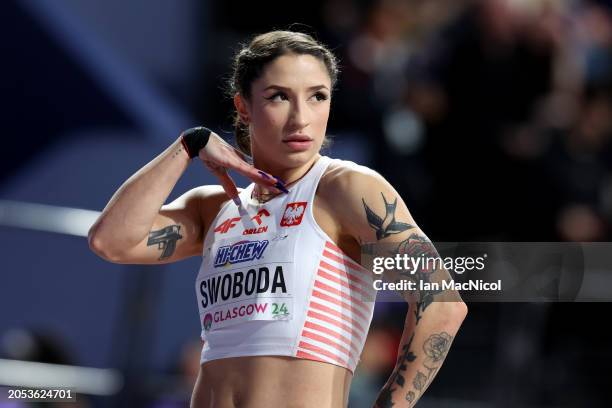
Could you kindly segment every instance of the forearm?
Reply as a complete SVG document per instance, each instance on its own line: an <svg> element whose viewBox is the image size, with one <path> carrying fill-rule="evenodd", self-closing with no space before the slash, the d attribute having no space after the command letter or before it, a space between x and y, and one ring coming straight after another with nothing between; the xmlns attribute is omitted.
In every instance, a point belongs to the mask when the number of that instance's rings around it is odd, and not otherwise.
<svg viewBox="0 0 612 408"><path fill-rule="evenodd" d="M89 231L90 245L93 240L110 251L120 248L125 248L136 245L149 233L156 216L177 182L188 166L190 160L182 145L179 137L168 148L126 180L115 193Z"/></svg>
<svg viewBox="0 0 612 408"><path fill-rule="evenodd" d="M426 310L420 313L416 304L410 304L406 319L403 333L398 351L398 357L396 365L389 379L383 388L376 402L376 407L413 407L432 381L443 363L453 340L467 312L465 304L448 302L434 302Z"/></svg>

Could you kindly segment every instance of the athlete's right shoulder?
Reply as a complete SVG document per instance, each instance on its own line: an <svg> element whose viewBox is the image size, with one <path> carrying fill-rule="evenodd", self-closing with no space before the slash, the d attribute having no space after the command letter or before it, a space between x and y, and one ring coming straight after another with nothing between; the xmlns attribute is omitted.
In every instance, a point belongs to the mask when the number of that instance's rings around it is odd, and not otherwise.
<svg viewBox="0 0 612 408"><path fill-rule="evenodd" d="M230 201L230 199L221 185L205 185L194 188L190 192L199 202L200 211L201 211L203 219L208 220L214 218L224 205ZM239 194L243 189L238 188Z"/></svg>

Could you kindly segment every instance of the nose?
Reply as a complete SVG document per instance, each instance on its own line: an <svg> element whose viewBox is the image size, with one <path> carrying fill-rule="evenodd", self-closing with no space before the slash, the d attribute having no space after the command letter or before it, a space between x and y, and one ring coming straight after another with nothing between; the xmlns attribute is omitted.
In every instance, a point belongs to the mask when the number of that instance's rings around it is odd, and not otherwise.
<svg viewBox="0 0 612 408"><path fill-rule="evenodd" d="M295 129L298 130L305 128L309 123L309 113L307 103L304 101L296 101L292 107L290 118L290 126Z"/></svg>

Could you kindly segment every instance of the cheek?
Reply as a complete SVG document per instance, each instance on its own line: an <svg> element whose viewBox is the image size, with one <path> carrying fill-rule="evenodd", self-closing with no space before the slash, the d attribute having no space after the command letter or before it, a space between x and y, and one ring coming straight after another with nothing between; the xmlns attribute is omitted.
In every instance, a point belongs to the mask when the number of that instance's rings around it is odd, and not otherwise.
<svg viewBox="0 0 612 408"><path fill-rule="evenodd" d="M254 119L255 125L261 128L272 129L277 128L283 126L286 120L286 114L283 110L278 107L270 107L268 108L263 108L259 111Z"/></svg>
<svg viewBox="0 0 612 408"><path fill-rule="evenodd" d="M316 112L317 123L321 126L326 126L329 118L330 111L329 106L321 106Z"/></svg>

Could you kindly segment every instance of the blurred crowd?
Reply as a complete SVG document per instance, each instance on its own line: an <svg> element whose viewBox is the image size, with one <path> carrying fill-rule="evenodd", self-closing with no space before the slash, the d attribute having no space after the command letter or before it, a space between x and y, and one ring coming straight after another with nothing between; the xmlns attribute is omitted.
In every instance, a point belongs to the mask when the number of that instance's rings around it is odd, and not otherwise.
<svg viewBox="0 0 612 408"><path fill-rule="evenodd" d="M337 37L350 36L343 58L345 69L337 103L339 127L355 126L368 130L367 136L379 147L374 166L390 179L436 240L563 241L603 241L609 239L612 216L611 136L612 128L612 10L602 2L550 0L440 1L383 1L375 3L354 33L334 32ZM336 1L337 7L350 7L350 2Z"/></svg>

